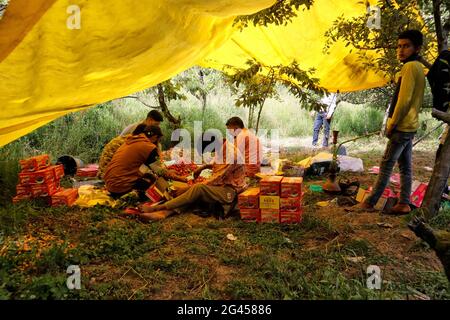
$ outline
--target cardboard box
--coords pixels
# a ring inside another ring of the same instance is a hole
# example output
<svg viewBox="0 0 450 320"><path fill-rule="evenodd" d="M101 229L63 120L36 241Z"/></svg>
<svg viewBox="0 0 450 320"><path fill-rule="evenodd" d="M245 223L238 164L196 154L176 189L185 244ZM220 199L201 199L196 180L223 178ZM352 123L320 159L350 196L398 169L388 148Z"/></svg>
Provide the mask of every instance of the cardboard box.
<svg viewBox="0 0 450 320"><path fill-rule="evenodd" d="M54 171L51 167L33 172L19 173L19 184L23 185L32 184L42 184L49 183L55 181Z"/></svg>
<svg viewBox="0 0 450 320"><path fill-rule="evenodd" d="M90 164L85 167L77 169L76 175L80 177L96 177L97 175L99 166L96 164Z"/></svg>
<svg viewBox="0 0 450 320"><path fill-rule="evenodd" d="M266 196L280 196L281 182L283 178L282 176L268 176L261 179L260 184L260 194Z"/></svg>
<svg viewBox="0 0 450 320"><path fill-rule="evenodd" d="M259 203L260 209L277 209L278 211L280 204L280 197L278 196L265 196L261 195L259 199Z"/></svg>
<svg viewBox="0 0 450 320"><path fill-rule="evenodd" d="M31 199L31 195L18 195L14 197L13 196L12 202L15 204L21 201Z"/></svg>
<svg viewBox="0 0 450 320"><path fill-rule="evenodd" d="M49 155L47 154L43 154L45 155L41 155L25 159L19 160L20 167L23 172L32 172L41 170L47 168L50 164Z"/></svg>
<svg viewBox="0 0 450 320"><path fill-rule="evenodd" d="M299 197L295 198L280 198L280 211L291 212L295 212L300 210L301 208L301 198Z"/></svg>
<svg viewBox="0 0 450 320"><path fill-rule="evenodd" d="M280 211L280 223L300 223L302 220L303 210L301 209L297 210L299 211L294 212L290 212Z"/></svg>
<svg viewBox="0 0 450 320"><path fill-rule="evenodd" d="M53 180L51 182L47 182L43 184L35 184L31 185L32 195L34 197L42 197L51 196L53 195L60 190L60 186Z"/></svg>
<svg viewBox="0 0 450 320"><path fill-rule="evenodd" d="M240 209L240 214L241 220L246 221L253 221L260 222L261 218L260 210L258 209Z"/></svg>
<svg viewBox="0 0 450 320"><path fill-rule="evenodd" d="M147 189L145 193L146 195L151 201L153 203L161 201L164 197L164 192L160 191L156 186L154 183L152 186Z"/></svg>
<svg viewBox="0 0 450 320"><path fill-rule="evenodd" d="M19 196L32 196L32 193L31 186L29 185L18 184L16 187L16 195Z"/></svg>
<svg viewBox="0 0 450 320"><path fill-rule="evenodd" d="M69 188L71 189L63 189L51 196L51 206L58 206L62 205L71 206L75 203L78 197L78 189L74 188Z"/></svg>
<svg viewBox="0 0 450 320"><path fill-rule="evenodd" d="M410 198L411 204L418 208L421 207L427 188L428 184L424 183L420 183L417 187L412 193Z"/></svg>
<svg viewBox="0 0 450 320"><path fill-rule="evenodd" d="M57 165L54 165L49 167L53 170L54 176L54 178L57 180L59 180L65 176L64 170L64 166L61 164Z"/></svg>
<svg viewBox="0 0 450 320"><path fill-rule="evenodd" d="M150 199L152 203L155 203L163 200L164 199L170 200L172 198L169 193L169 184L164 178L160 177L159 177L152 186L149 187L146 191L146 196Z"/></svg>
<svg viewBox="0 0 450 320"><path fill-rule="evenodd" d="M259 207L259 201L260 189L258 188L250 188L238 195L238 207L241 209L258 209Z"/></svg>
<svg viewBox="0 0 450 320"><path fill-rule="evenodd" d="M279 221L280 211L276 209L261 209L260 212L261 217L260 221L263 223L279 223Z"/></svg>
<svg viewBox="0 0 450 320"><path fill-rule="evenodd" d="M379 199L375 205L374 208L377 210L383 211L387 211L389 210L397 203L398 199L399 198L393 197L389 197L383 196L379 198Z"/></svg>
<svg viewBox="0 0 450 320"><path fill-rule="evenodd" d="M281 182L281 189L280 193L282 198L297 198L302 196L302 190L303 178L299 177L284 177L282 181Z"/></svg>
<svg viewBox="0 0 450 320"><path fill-rule="evenodd" d="M360 187L356 196L356 200L359 202L364 202L370 194L370 191Z"/></svg>

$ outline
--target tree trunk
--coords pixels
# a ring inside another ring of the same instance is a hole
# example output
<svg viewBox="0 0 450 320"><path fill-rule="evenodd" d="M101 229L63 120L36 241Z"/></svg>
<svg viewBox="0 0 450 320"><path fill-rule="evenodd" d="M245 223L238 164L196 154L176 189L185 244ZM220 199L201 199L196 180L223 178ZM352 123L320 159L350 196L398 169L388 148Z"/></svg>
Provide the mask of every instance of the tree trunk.
<svg viewBox="0 0 450 320"><path fill-rule="evenodd" d="M442 26L441 15L440 5L442 4L442 0L433 0L433 13L435 25L437 39L438 45L438 51L439 53L447 47L447 39L444 35L444 30Z"/></svg>
<svg viewBox="0 0 450 320"><path fill-rule="evenodd" d="M382 138L384 137L385 133L386 124L388 119L389 114L390 102L388 102L387 106L383 119L382 126L380 132L379 137Z"/></svg>
<svg viewBox="0 0 450 320"><path fill-rule="evenodd" d="M421 207L425 209L426 218L430 219L437 215L440 207L442 194L450 173L450 133L447 133L447 135L443 145L440 146L440 151L437 155L431 178ZM447 123L447 126L450 122L450 114L433 109L432 116Z"/></svg>
<svg viewBox="0 0 450 320"><path fill-rule="evenodd" d="M248 124L248 128L253 128L253 111L254 107L253 106L249 106Z"/></svg>
<svg viewBox="0 0 450 320"><path fill-rule="evenodd" d="M200 68L198 75L199 73L199 77L201 85L201 89L200 94L202 105L202 120L204 120L204 116L206 111L207 101L207 95L205 91L204 73L203 72Z"/></svg>
<svg viewBox="0 0 450 320"><path fill-rule="evenodd" d="M264 104L264 102L262 102L259 109L257 118L256 127L256 134L258 133L259 127L260 118L261 114Z"/></svg>
<svg viewBox="0 0 450 320"><path fill-rule="evenodd" d="M179 128L181 124L181 120L180 118L176 118L171 114L165 101L164 91L163 86L162 84L158 84L157 87L158 96L158 100L161 110L164 115L172 125L175 128Z"/></svg>
<svg viewBox="0 0 450 320"><path fill-rule="evenodd" d="M203 92L201 95L202 101L202 120L204 120L205 112L206 112L207 102L207 97L206 93Z"/></svg>

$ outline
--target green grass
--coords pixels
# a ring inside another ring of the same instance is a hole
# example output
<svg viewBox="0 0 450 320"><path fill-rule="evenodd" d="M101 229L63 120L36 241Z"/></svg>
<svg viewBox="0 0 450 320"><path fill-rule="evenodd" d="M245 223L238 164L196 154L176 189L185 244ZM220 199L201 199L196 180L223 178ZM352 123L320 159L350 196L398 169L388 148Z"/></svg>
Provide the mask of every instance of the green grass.
<svg viewBox="0 0 450 320"><path fill-rule="evenodd" d="M212 218L203 219L194 223L189 216L176 216L161 223L143 224L132 219L119 218L114 210L97 207L89 210L72 209L41 211L38 215L34 206L9 208L9 210L25 211L22 224L11 233L11 225L0 224L0 248L9 242L8 250L0 255L0 298L9 299L131 299L187 298L198 299L404 299L413 294L412 288L435 299L450 299L450 289L443 273L424 269L418 265L402 265L403 261L382 254L366 239L346 236L347 228L340 226L338 230L330 220L320 218L310 213L305 214L303 223L299 225L281 225L245 223L237 220L218 221ZM16 241L26 235L34 234L37 238L40 232L57 236L61 241L42 248L37 246L23 253ZM371 290L366 287L365 267L369 264L377 264L384 270L389 267L394 270L387 276L381 290ZM71 291L65 286L67 265L78 264L82 271L82 289ZM58 218L59 228L47 229L43 226ZM349 262L348 257L364 256L366 260L359 262ZM232 242L225 237L230 232L238 239ZM74 220L79 222L77 229L72 231ZM344 240L332 241L337 235Z"/></svg>

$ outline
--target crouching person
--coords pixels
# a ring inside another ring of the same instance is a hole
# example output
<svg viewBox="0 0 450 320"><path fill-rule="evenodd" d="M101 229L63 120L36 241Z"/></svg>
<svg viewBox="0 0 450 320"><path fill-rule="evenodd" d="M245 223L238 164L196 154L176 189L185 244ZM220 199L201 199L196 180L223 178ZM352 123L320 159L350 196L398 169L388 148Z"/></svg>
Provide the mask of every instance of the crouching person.
<svg viewBox="0 0 450 320"><path fill-rule="evenodd" d="M223 208L226 217L233 207L237 198L237 195L246 188L245 177L245 167L241 164L218 164L214 163L200 167L194 172L194 176L198 176L203 169L212 168L213 172L211 177L205 181L177 191L178 196L173 199L168 201L163 204L154 206L141 206L143 212L140 217L144 220L160 220L165 218L178 211L184 211L186 207L192 204L201 202L211 204L220 204Z"/></svg>
<svg viewBox="0 0 450 320"><path fill-rule="evenodd" d="M97 177L101 179L104 179L104 174L115 153L125 142L129 137L133 135L137 135L143 132L147 126L144 124L139 124L136 128L132 133L133 134L129 134L122 136L120 135L111 140L104 148L100 157L99 163L99 167Z"/></svg>
<svg viewBox="0 0 450 320"><path fill-rule="evenodd" d="M113 198L118 198L127 193L133 190L137 190L142 198L145 192L156 179L151 175L145 175L141 173L140 168L143 164L148 166L158 160L159 156L157 145L162 136L161 128L154 126L146 126L142 132L137 131L132 135L127 137L125 141L115 152L104 173L104 179L107 189Z"/></svg>

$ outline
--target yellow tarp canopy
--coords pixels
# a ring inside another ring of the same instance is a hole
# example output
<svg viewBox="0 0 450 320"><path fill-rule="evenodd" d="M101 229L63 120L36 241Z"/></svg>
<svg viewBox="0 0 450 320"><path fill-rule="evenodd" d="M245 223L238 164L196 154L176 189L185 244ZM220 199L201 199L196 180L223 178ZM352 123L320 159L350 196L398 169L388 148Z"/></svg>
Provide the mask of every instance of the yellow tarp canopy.
<svg viewBox="0 0 450 320"><path fill-rule="evenodd" d="M245 68L245 62L249 59L254 59L267 66L284 65L290 64L293 60L297 61L303 70L316 69L314 76L320 79L320 84L330 91L335 92L339 90L343 92L354 91L386 85L386 79L372 71L366 71L358 61L357 50L353 49L351 54L349 47L345 47L345 43L339 42L332 46L329 54L324 54L323 50L326 40L325 33L331 26L333 21L340 15L344 15L348 18L362 15L366 9L364 2L350 1L316 0L310 10L299 11L298 16L293 22L285 26L256 27L252 25L246 28L241 32L234 32L230 39L222 47L208 55L201 65L221 69L226 65ZM365 53L371 55L370 51Z"/></svg>
<svg viewBox="0 0 450 320"><path fill-rule="evenodd" d="M348 55L348 49L339 44L333 47L330 55L322 55L324 40L323 33L340 14L352 15L364 13L366 8L356 0L333 1L329 0L316 0L311 10L301 12L292 24L284 27L250 28L242 33L232 26L235 16L254 13L272 5L274 0L94 0L11 0L5 15L0 21L0 147L65 114L151 87L196 64L222 69L223 64L242 66L247 59L252 57L270 65L289 63L294 57L303 68L315 67L322 85L331 91L338 89L343 91L363 89L382 85L387 81L374 74L361 71L354 55ZM72 29L67 26L68 20L73 22L73 11L67 10L72 3L80 7L80 29Z"/></svg>

